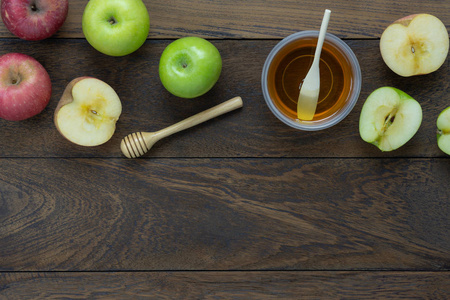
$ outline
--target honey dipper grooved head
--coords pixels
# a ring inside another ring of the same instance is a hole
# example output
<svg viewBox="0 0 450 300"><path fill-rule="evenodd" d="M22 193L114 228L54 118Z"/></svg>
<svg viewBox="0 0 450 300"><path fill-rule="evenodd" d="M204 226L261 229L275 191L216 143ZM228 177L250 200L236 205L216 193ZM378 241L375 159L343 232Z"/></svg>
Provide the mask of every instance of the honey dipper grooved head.
<svg viewBox="0 0 450 300"><path fill-rule="evenodd" d="M128 135L124 138L122 139L121 144L121 150L124 155L128 158L136 158L143 155L144 154L149 150L144 140L143 134L140 132L136 132L138 133L133 133Z"/></svg>

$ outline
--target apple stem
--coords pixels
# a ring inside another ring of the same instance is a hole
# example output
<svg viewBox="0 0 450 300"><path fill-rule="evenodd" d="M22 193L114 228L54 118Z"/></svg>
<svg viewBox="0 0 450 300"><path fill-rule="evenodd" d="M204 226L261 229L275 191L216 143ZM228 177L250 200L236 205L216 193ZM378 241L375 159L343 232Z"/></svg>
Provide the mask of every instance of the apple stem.
<svg viewBox="0 0 450 300"><path fill-rule="evenodd" d="M18 76L14 76L14 78L12 78L11 83L13 85L17 85L21 82L21 78L20 75Z"/></svg>
<svg viewBox="0 0 450 300"><path fill-rule="evenodd" d="M114 17L110 17L109 22L112 26L114 24L117 23L116 19Z"/></svg>
<svg viewBox="0 0 450 300"><path fill-rule="evenodd" d="M38 10L38 9L35 3L32 3L30 7L33 12L39 11Z"/></svg>

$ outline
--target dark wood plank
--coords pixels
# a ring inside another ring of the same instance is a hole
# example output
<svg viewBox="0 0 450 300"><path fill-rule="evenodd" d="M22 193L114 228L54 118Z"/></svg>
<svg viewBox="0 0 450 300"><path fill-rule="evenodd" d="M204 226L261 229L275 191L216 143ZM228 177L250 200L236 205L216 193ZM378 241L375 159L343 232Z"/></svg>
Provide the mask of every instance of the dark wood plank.
<svg viewBox="0 0 450 300"><path fill-rule="evenodd" d="M301 132L286 126L273 116L265 104L261 91L260 76L264 61L277 40L265 41L232 40L214 41L223 57L223 71L217 85L207 94L197 99L186 100L172 96L165 90L160 82L158 72L159 57L170 41L166 40L149 41L138 51L130 56L119 58L108 57L93 50L85 40L52 40L36 43L14 40L1 40L0 44L1 54L13 51L20 52L33 56L47 68L52 79L53 91L50 103L44 112L34 118L20 122L0 121L0 157L122 157L119 147L121 138L132 132L158 130L235 96L243 96L244 108L158 142L146 157L373 157L447 157L437 147L435 122L440 111L450 104L449 88L450 76L449 60L437 71L429 75L406 78L399 77L389 70L383 62L378 49L378 41L370 40L346 41L354 51L360 62L363 76L363 86L359 100L351 114L339 124L327 130L316 132ZM102 146L91 148L80 147L70 143L60 136L53 124L53 113L67 83L76 77L85 75L94 76L105 81L115 88L122 100L123 112L112 140ZM373 146L362 141L358 129L359 116L364 101L373 90L382 86L394 86L407 92L421 103L423 110L423 122L416 136L402 148L393 152L383 153Z"/></svg>
<svg viewBox="0 0 450 300"><path fill-rule="evenodd" d="M0 53L21 52L35 57L47 68L52 79L53 93L49 107L39 116L23 122L0 121L0 299L97 298L246 298L353 298L357 299L406 298L448 299L450 282L450 211L448 181L450 174L450 159L436 148L435 121L440 111L449 105L449 60L434 74L404 79L392 73L382 62L377 41L386 26L394 20L412 13L426 12L438 16L450 30L450 2L446 0L416 1L268 1L145 0L151 19L149 39L141 49L125 57L113 58L98 53L85 41L81 28L81 17L87 0L71 0L69 17L59 32L51 39L37 42L22 41L12 36L0 21ZM363 86L360 99L352 113L341 124L322 132L298 132L280 123L265 106L260 87L260 76L265 57L280 39L299 30L318 29L324 8L333 10L329 31L345 39L355 52L362 66ZM124 111L113 139L101 147L85 148L68 143L57 133L52 120L57 101L69 80L82 75L96 76L114 86L123 101ZM158 62L163 49L175 38L192 35L208 38L219 48L224 62L223 74L213 90L199 99L183 100L172 96L163 89L158 77ZM358 120L364 99L376 88L388 85L397 87L412 95L422 104L424 119L419 132L407 145L394 152L384 153L359 139ZM237 95L244 97L244 108L160 141L144 159L133 160L123 159L118 146L122 137L137 130L157 130Z"/></svg>
<svg viewBox="0 0 450 300"><path fill-rule="evenodd" d="M82 299L124 299L140 297L145 298L170 299L297 299L325 299L448 299L450 295L450 272L444 272L159 272L81 273L77 272L65 273L0 273L0 298L13 299Z"/></svg>
<svg viewBox="0 0 450 300"><path fill-rule="evenodd" d="M388 25L399 18L415 13L428 13L433 14L442 20L445 25L450 26L450 3L446 0L417 1L413 4L407 0L390 1L386 0L336 1L331 0L317 1L272 1L257 0L237 1L218 0L214 1L191 0L143 0L149 12L151 25L149 38L175 38L194 35L209 38L281 38L300 30L318 30L325 8L333 11L328 31L347 38L378 38ZM69 14L65 23L55 37L60 38L84 38L81 26L82 16L87 0L69 0ZM1 21L0 28L0 37L13 37Z"/></svg>
<svg viewBox="0 0 450 300"><path fill-rule="evenodd" d="M432 159L169 159L141 160L108 159L0 159L0 271L99 270L377 270L448 270L450 266L450 219L448 179L450 175L450 160Z"/></svg>

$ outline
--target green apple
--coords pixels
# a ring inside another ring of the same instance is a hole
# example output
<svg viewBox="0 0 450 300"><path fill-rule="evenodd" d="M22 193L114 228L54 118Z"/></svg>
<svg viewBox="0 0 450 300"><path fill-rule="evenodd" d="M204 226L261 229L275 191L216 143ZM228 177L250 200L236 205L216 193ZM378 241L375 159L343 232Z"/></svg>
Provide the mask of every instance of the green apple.
<svg viewBox="0 0 450 300"><path fill-rule="evenodd" d="M445 153L449 155L450 155L450 106L449 106L440 113L437 120L437 129L438 127L437 139L438 147Z"/></svg>
<svg viewBox="0 0 450 300"><path fill-rule="evenodd" d="M165 88L171 93L176 96L184 98L194 98L202 95L209 91L216 83L220 75L222 67L222 60L218 49L211 43L203 38L195 37L185 37L174 41L166 47L161 56L159 66L159 73L160 79Z"/></svg>
<svg viewBox="0 0 450 300"><path fill-rule="evenodd" d="M360 135L363 140L376 146L382 151L392 151L402 146L410 140L417 132L422 122L422 110L420 104L409 95L398 89L391 87L381 87L372 92L364 103L360 116L359 127Z"/></svg>
<svg viewBox="0 0 450 300"><path fill-rule="evenodd" d="M90 0L85 8L82 19L82 30L88 42L97 50L107 55L114 56L123 56L132 53L142 46L146 40L149 33L150 24L148 11L142 0Z"/></svg>

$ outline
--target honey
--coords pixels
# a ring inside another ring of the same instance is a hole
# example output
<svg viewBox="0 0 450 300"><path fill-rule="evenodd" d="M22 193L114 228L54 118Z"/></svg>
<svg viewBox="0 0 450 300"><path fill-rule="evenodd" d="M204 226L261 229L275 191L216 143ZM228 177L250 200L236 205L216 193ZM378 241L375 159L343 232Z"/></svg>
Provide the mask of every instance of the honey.
<svg viewBox="0 0 450 300"><path fill-rule="evenodd" d="M317 108L314 117L312 121L303 121L297 119L297 104L299 93L299 87L302 81L306 76L312 64L314 57L315 48L317 44L317 37L306 37L289 44L282 48L273 59L267 74L267 88L275 106L284 114L291 119L295 119L299 122L311 122L320 121L331 117L340 111L344 106L352 89L353 80L354 76L350 62L340 48L329 41L325 40L322 50L319 66L320 72L320 90Z"/></svg>

